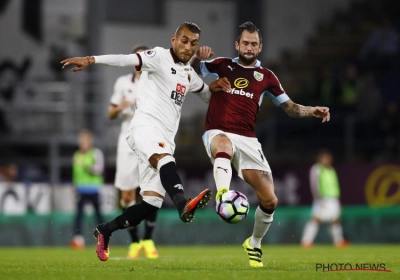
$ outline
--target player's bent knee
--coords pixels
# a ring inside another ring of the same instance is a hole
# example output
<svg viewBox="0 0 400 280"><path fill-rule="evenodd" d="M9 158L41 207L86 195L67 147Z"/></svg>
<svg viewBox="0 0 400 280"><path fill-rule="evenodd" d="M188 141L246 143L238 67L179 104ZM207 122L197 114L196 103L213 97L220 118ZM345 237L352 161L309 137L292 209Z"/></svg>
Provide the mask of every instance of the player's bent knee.
<svg viewBox="0 0 400 280"><path fill-rule="evenodd" d="M163 199L159 197L155 196L150 196L144 195L143 197L143 201L144 201L149 204L155 207L160 208L161 208L163 201Z"/></svg>
<svg viewBox="0 0 400 280"><path fill-rule="evenodd" d="M233 153L232 152L232 145L230 141L229 140L227 141L220 141L217 145L216 150L217 148L217 152L225 152L229 154Z"/></svg>
<svg viewBox="0 0 400 280"><path fill-rule="evenodd" d="M232 156L233 150L231 141L230 140L225 134L221 134L214 137L211 142L211 151L212 151L214 158L217 153L222 152L227 153L231 158Z"/></svg>
<svg viewBox="0 0 400 280"><path fill-rule="evenodd" d="M269 212L272 211L276 209L278 204L278 200L276 196L275 196L270 199L262 201L260 203L264 211L265 210L267 211L265 212Z"/></svg>
<svg viewBox="0 0 400 280"><path fill-rule="evenodd" d="M157 170L160 171L160 168L165 165L169 163L170 162L174 162L175 164L175 158L173 156L169 155L168 155L164 157L159 160L157 166Z"/></svg>

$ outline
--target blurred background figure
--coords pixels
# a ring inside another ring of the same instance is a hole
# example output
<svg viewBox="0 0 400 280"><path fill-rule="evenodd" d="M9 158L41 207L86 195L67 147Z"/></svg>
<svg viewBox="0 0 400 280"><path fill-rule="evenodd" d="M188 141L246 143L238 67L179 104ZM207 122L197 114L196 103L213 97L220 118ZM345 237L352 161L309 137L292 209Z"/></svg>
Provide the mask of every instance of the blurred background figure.
<svg viewBox="0 0 400 280"><path fill-rule="evenodd" d="M343 76L340 82L340 90L339 103L341 111L346 114L356 114L357 103L359 98L359 92L363 85L363 79L359 75L357 67L353 64L349 64L345 66Z"/></svg>
<svg viewBox="0 0 400 280"><path fill-rule="evenodd" d="M10 164L0 165L0 182L16 182L18 179L18 166L14 163L8 163Z"/></svg>
<svg viewBox="0 0 400 280"><path fill-rule="evenodd" d="M399 158L400 134L400 115L397 102L391 102L386 105L385 109L379 118L379 125L380 133L382 137L383 141L383 147L385 147L382 155L384 159L393 161Z"/></svg>
<svg viewBox="0 0 400 280"><path fill-rule="evenodd" d="M334 72L332 68L328 65L324 65L319 72L319 76L317 81L316 94L317 99L322 104L330 108L334 108L337 102L335 95L338 91L338 85L337 81L334 76Z"/></svg>
<svg viewBox="0 0 400 280"><path fill-rule="evenodd" d="M380 17L378 26L371 32L367 40L362 47L359 54L362 61L370 71L376 71L389 70L396 66L399 60L400 41L400 37L398 31L392 24L389 16L384 14Z"/></svg>
<svg viewBox="0 0 400 280"><path fill-rule="evenodd" d="M317 156L317 162L310 168L310 186L314 201L313 203L311 219L305 226L301 242L302 247L308 248L312 246L321 222L330 222L330 233L332 234L333 242L336 247L344 247L348 245L348 243L343 237L343 232L340 220L340 216L341 210L339 198L340 196L340 188L338 178L335 170L332 165L333 157L330 151L326 150L321 150Z"/></svg>
<svg viewBox="0 0 400 280"><path fill-rule="evenodd" d="M76 211L76 215L74 225L74 235L70 244L73 248L80 249L85 247L85 241L82 235L82 227L84 212L84 207L86 203L90 203L93 205L97 221L97 223L103 223L103 218L100 212L99 195L99 190L103 183L104 157L102 151L93 147L93 134L88 130L82 130L79 134L79 150L74 153L73 160L73 183L75 187L77 200Z"/></svg>

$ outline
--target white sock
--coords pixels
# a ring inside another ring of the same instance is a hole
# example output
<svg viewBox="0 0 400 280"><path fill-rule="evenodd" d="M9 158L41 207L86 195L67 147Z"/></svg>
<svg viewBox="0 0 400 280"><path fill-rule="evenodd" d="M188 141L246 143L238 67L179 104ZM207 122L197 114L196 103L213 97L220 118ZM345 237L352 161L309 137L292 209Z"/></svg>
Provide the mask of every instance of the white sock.
<svg viewBox="0 0 400 280"><path fill-rule="evenodd" d="M260 209L260 206L258 206L255 212L255 222L252 236L251 237L249 242L250 246L255 247L260 247L262 239L265 235L269 228L273 220L273 214L268 214L264 212Z"/></svg>
<svg viewBox="0 0 400 280"><path fill-rule="evenodd" d="M343 242L343 232L341 224L332 224L330 229L333 239L334 244L339 244L337 243Z"/></svg>
<svg viewBox="0 0 400 280"><path fill-rule="evenodd" d="M319 228L319 224L315 221L314 220L310 220L305 226L303 232L303 234L301 242L304 243L313 243L315 237L317 233Z"/></svg>
<svg viewBox="0 0 400 280"><path fill-rule="evenodd" d="M222 188L227 188L229 189L231 181L232 175L231 161L229 159L223 158L216 158L214 162L213 170L214 178L216 185L217 191L221 189Z"/></svg>

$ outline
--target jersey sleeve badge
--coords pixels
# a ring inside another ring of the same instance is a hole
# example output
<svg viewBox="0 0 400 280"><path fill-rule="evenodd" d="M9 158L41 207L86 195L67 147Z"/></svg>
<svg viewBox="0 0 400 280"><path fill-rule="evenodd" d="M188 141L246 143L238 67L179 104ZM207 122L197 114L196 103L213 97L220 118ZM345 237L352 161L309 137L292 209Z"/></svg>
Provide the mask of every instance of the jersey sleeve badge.
<svg viewBox="0 0 400 280"><path fill-rule="evenodd" d="M156 52L153 48L152 50L148 50L143 53L148 57L153 57L156 53Z"/></svg>

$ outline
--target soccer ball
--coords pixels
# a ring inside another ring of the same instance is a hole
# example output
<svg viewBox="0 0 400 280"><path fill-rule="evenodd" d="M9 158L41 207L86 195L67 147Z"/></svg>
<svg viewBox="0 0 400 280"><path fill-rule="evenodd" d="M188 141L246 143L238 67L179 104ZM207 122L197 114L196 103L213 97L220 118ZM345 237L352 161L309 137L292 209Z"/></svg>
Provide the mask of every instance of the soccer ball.
<svg viewBox="0 0 400 280"><path fill-rule="evenodd" d="M229 190L221 195L218 199L216 206L216 211L220 218L224 221L228 223L233 224L238 223L245 219L249 211L250 206L248 200L244 194L238 191L233 190Z"/></svg>

